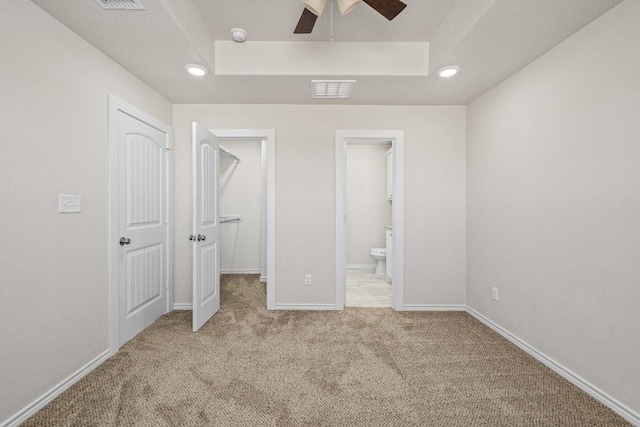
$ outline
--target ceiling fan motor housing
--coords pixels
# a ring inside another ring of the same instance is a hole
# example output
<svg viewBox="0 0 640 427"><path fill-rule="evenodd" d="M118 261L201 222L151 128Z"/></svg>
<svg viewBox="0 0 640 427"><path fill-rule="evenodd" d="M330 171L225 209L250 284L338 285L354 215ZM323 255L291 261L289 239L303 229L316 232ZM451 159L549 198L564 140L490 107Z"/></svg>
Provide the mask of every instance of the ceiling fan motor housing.
<svg viewBox="0 0 640 427"><path fill-rule="evenodd" d="M294 31L295 34L311 34L317 18L321 16L326 5L327 0L303 0L305 7L296 27ZM393 20L407 5L400 0L364 0L364 2L375 10L380 14L389 20ZM339 8L342 15L346 15L355 9L355 7L363 0L336 0Z"/></svg>

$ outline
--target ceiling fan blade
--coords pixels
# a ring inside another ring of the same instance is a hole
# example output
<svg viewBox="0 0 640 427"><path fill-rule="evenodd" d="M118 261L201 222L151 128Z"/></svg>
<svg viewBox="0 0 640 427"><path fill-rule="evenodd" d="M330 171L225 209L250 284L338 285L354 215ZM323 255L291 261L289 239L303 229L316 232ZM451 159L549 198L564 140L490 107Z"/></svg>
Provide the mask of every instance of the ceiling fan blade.
<svg viewBox="0 0 640 427"><path fill-rule="evenodd" d="M382 15L389 20L393 20L400 12L402 12L407 5L399 0L362 0Z"/></svg>
<svg viewBox="0 0 640 427"><path fill-rule="evenodd" d="M310 11L306 8L304 8L303 12L294 31L294 34L310 34L312 31L314 26L317 19L317 16Z"/></svg>

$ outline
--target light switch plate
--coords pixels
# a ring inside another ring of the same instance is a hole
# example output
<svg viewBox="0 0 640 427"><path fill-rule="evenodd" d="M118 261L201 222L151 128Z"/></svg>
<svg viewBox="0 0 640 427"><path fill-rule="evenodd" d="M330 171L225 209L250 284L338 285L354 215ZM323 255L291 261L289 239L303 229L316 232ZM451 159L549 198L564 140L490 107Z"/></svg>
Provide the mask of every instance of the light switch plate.
<svg viewBox="0 0 640 427"><path fill-rule="evenodd" d="M67 195L59 194L59 213L81 213L81 195Z"/></svg>

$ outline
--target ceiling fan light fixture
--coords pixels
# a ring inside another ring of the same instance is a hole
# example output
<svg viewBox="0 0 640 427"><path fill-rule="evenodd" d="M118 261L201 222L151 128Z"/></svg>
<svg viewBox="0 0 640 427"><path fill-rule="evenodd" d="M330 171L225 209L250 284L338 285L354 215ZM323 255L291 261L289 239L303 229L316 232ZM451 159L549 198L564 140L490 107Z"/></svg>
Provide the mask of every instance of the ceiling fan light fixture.
<svg viewBox="0 0 640 427"><path fill-rule="evenodd" d="M207 74L208 70L204 67L196 64L188 64L184 66L186 67L185 68L190 74L194 76L201 77Z"/></svg>
<svg viewBox="0 0 640 427"><path fill-rule="evenodd" d="M325 6L327 0L303 0L303 2L305 6L308 10L314 14L319 17L321 16Z"/></svg>
<svg viewBox="0 0 640 427"><path fill-rule="evenodd" d="M354 10L359 4L361 0L337 0L338 6L342 15L344 16Z"/></svg>
<svg viewBox="0 0 640 427"><path fill-rule="evenodd" d="M447 78L452 77L458 73L461 67L457 66L447 66L438 70L438 74L440 77Z"/></svg>

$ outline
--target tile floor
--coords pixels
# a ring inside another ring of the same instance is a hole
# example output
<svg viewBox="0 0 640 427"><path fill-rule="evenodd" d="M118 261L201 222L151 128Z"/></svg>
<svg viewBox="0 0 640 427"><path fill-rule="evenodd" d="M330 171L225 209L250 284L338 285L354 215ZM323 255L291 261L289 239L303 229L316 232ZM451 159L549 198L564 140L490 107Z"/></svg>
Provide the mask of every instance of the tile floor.
<svg viewBox="0 0 640 427"><path fill-rule="evenodd" d="M379 276L374 274L372 270L347 270L346 279L346 298L345 305L348 307L391 307L392 303L391 290L391 283L387 281L386 276Z"/></svg>

